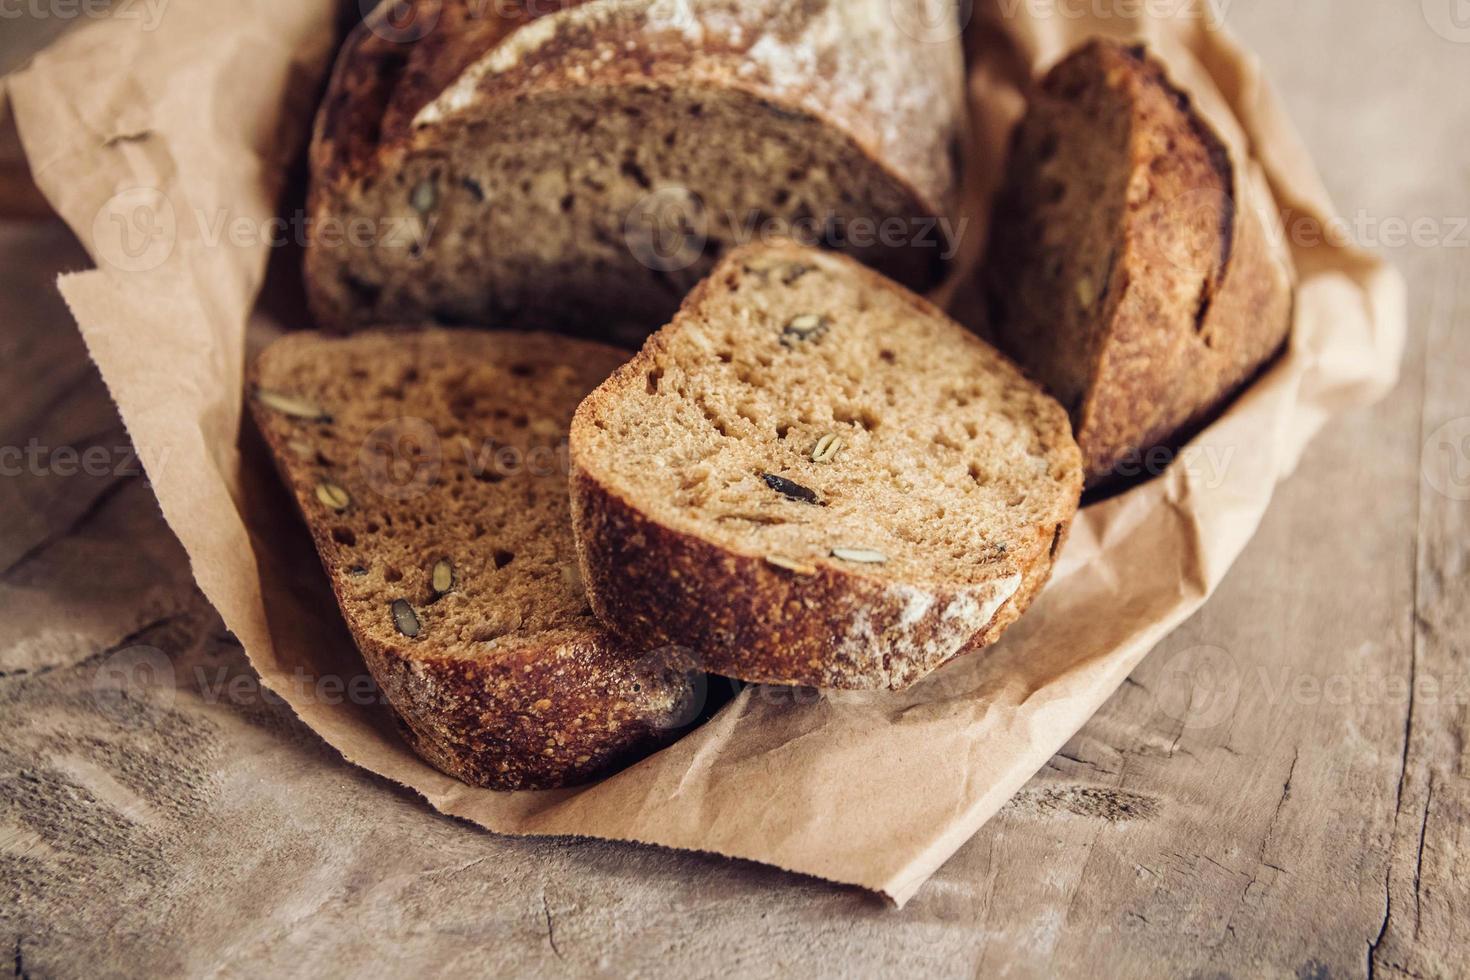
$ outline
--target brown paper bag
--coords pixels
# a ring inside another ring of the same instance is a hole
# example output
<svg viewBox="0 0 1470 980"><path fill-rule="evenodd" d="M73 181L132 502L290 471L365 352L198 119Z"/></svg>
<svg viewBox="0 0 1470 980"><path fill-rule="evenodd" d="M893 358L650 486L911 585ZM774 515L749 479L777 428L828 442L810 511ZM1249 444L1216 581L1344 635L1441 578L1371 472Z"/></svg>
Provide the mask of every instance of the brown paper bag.
<svg viewBox="0 0 1470 980"><path fill-rule="evenodd" d="M36 182L99 266L58 282L146 465L164 514L188 552L198 583L244 646L263 681L348 760L415 789L440 810L506 833L586 835L716 852L873 889L901 904L1077 731L1154 645L1207 599L1258 525L1276 483L1291 471L1307 441L1333 413L1380 398L1394 382L1405 331L1404 289L1391 269L1349 246L1288 243L1300 277L1294 332L1286 354L1155 479L1083 512L1045 595L995 649L945 668L907 693L851 694L747 687L708 724L646 761L598 784L571 790L503 794L465 786L425 765L397 738L379 705L348 695L364 668L344 634L314 556L249 429L242 435L242 372L246 357L280 328L256 308L273 242L293 232L271 223L289 166L300 150L334 43L334 7L325 0L261 0L247 5L175 0L152 30L129 21L97 23L74 32L7 81L15 118ZM985 220L982 199L1000 169L1005 130L1021 108L1017 75L1048 63L1092 32L1144 36L1166 54L1172 75L1194 93L1238 155L1295 217L1325 226L1333 211L1305 152L1253 63L1204 12L1167 20L1083 15L1058 5L997 0L977 5L970 26L974 110L972 231ZM261 309L296 309L288 274L261 299Z"/></svg>

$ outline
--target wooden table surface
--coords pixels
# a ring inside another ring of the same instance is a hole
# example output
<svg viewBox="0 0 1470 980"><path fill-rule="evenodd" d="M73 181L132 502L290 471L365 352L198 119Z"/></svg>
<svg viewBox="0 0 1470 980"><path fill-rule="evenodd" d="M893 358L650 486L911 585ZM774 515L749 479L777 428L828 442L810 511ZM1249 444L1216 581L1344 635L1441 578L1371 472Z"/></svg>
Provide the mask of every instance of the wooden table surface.
<svg viewBox="0 0 1470 980"><path fill-rule="evenodd" d="M1350 225L1397 264L1410 281L1411 333L1400 386L1384 404L1340 417L1315 443L1215 599L1156 650L1090 724L899 913L866 894L752 865L637 846L499 837L435 814L412 795L345 763L257 686L245 659L203 600L127 449L127 437L51 285L56 271L88 264L56 225L0 224L0 720L0 941L12 946L15 977L369 971L703 976L730 973L1352 977L1470 976L1470 331L1470 28L1463 0L1233 0L1227 19L1276 80ZM161 650L163 676L120 697L96 679L117 651ZM26 25L9 19L0 64L13 64Z"/></svg>

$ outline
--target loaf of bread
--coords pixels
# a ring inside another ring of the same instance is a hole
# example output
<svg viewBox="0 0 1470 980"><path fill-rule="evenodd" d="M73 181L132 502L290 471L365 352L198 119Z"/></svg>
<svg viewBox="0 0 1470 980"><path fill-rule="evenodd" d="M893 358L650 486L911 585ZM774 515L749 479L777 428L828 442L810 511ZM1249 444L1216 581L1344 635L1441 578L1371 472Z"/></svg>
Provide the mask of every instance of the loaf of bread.
<svg viewBox="0 0 1470 980"><path fill-rule="evenodd" d="M632 761L674 737L696 710L700 678L678 651L645 652L614 641L591 616L577 570L568 510L565 447L568 422L581 397L627 357L621 351L588 342L531 334L428 330L332 338L312 333L291 334L268 347L254 365L251 410L306 521L350 631L415 750L438 768L468 782L501 789L554 787L585 780Z"/></svg>
<svg viewBox="0 0 1470 980"><path fill-rule="evenodd" d="M675 318L579 407L571 428L573 524L588 594L597 617L631 644L688 646L712 672L753 681L846 689L905 688L960 653L992 643L1024 611L1046 580L1078 505L1082 464L1063 409L994 350L918 297L847 258L793 244L737 249L689 297Z"/></svg>
<svg viewBox="0 0 1470 980"><path fill-rule="evenodd" d="M665 320L729 244L783 231L817 238L860 257L912 287L925 290L941 277L947 225L936 225L954 203L964 97L958 30L927 33L908 23L933 16L933 0L848 0L802 4L780 0L517 0L492 5L459 0L416 0L381 6L352 33L340 55L316 123L310 158L308 293L314 315L325 328L426 320L582 330L600 336L631 327L639 340Z"/></svg>
<svg viewBox="0 0 1470 980"><path fill-rule="evenodd" d="M1292 278L1288 262L1268 236L1275 219L1265 190L1234 164L1225 143L1144 49L1098 39L1067 57L1041 81L1014 136L1007 178L999 192L984 273L992 329L1002 346L1067 407L1085 459L1089 486L1139 473L1153 447L1175 445L1218 410L1282 345L1292 317Z"/></svg>

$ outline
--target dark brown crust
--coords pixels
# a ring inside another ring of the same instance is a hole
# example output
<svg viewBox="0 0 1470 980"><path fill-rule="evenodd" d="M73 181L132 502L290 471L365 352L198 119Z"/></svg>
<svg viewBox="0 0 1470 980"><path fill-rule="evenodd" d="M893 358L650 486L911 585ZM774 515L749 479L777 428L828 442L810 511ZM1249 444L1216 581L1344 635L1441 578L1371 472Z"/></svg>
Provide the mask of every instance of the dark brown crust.
<svg viewBox="0 0 1470 980"><path fill-rule="evenodd" d="M854 690L905 689L953 658L991 644L1023 613L1047 581L1075 513L1083 485L1079 455L1070 438L1054 449L1057 472L1063 473L1053 520L1016 534L990 580L979 584L896 583L829 564L817 564L810 575L792 571L653 521L636 506L594 475L597 464L585 454L586 432L602 400L616 398L622 388L640 385L658 356L662 332L584 401L572 423L571 505L578 552L593 613L627 641L648 645L671 644L688 648L709 672L756 682ZM759 251L755 246L732 253L685 299L680 316L699 307L705 295ZM936 306L852 262L852 270L880 288L898 291L924 315L944 316ZM1008 595L989 615L973 622L953 622L953 611L970 603L981 609ZM1057 429L1066 433L1067 423L1057 408Z"/></svg>
<svg viewBox="0 0 1470 980"><path fill-rule="evenodd" d="M313 188L351 181L373 169L379 154L412 139L412 117L472 63L523 26L535 20L579 5L589 0L518 0L510 3L472 4L462 0L414 0L398 31L385 22L389 5L380 5L349 33L340 51L315 122L311 153Z"/></svg>
<svg viewBox="0 0 1470 980"><path fill-rule="evenodd" d="M1256 184L1232 162L1228 148L1184 94L1144 49L1097 39L1067 57L1042 81L1035 105L1016 133L1019 147L1031 125L1043 125L1050 105L1110 87L1131 106L1129 199L1113 250L1112 276L1099 289L1108 300L1101 316L1103 337L1090 362L1084 396L1072 406L1074 428L1086 459L1088 486L1102 485L1132 470L1154 446L1172 446L1220 410L1282 345L1291 326L1292 276L1284 258L1270 248ZM998 202L992 252L984 271L987 287L1005 309L1007 296L1048 258L1028 247L1027 222L1035 219L1014 202L1034 199L1035 161L1014 159ZM1060 359L1090 356L1049 339L1054 318L1029 316L1011 307L1006 322L994 324L1003 343L1039 380L1051 385ZM1215 214L1220 230L1210 248L1175 266L1179 256L1157 246L1180 223L1202 214ZM1173 283L1162 276L1199 276L1202 285L1189 310L1172 304ZM1159 169L1160 146L1170 147L1165 166Z"/></svg>
<svg viewBox="0 0 1470 980"><path fill-rule="evenodd" d="M555 788L585 782L621 768L677 736L699 706L691 701L662 704L662 694L681 686L692 665L679 650L658 651L645 658L629 657L605 635L589 631L555 643L529 644L496 659L426 658L405 648L387 646L356 630L352 631L373 676L399 718L405 737L419 754L441 770L465 782L502 790Z"/></svg>
<svg viewBox="0 0 1470 980"><path fill-rule="evenodd" d="M699 0L741 25L738 44L711 32L693 44L675 27L647 23L646 11L636 5L557 0L476 6L474 15L465 14L466 0L416 0L415 8L443 8L436 28L414 43L390 42L373 33L384 5L352 33L339 55L315 127L310 153L308 211L314 228L354 214L352 203L362 181L395 171L410 154L431 155L453 138L455 122L414 128L412 119L485 56L515 42L518 31L537 20L555 20L556 31L546 42L531 46L509 67L482 76L473 93L479 113L559 90L591 88L715 88L747 93L779 112L826 127L859 149L909 202L900 213L915 219L950 215L957 201L956 146L963 124L962 82L955 62L954 98L904 98L905 93L929 91L949 67L933 46L893 30L892 44L911 47L908 58L874 51L871 71L862 70L864 54L845 47L839 59L834 38L806 36L834 0L797 3L753 3L749 0ZM334 274L328 250L307 248L306 276L312 312L323 326L342 329L355 321L340 299L311 287ZM880 69L894 76L890 105L883 106L859 87ZM751 54L760 45L790 48L779 77ZM935 263L913 261L916 289L935 285L944 269ZM817 70L794 83L790 69L813 59Z"/></svg>
<svg viewBox="0 0 1470 980"><path fill-rule="evenodd" d="M437 768L463 781L500 790L553 788L584 782L624 766L675 738L700 706L693 699L699 685L690 683L691 661L679 650L659 650L639 655L598 629L567 629L533 635L488 657L431 654L413 640L385 644L349 613L344 619L375 681L384 692L411 747ZM250 408L283 480L298 504L340 608L350 609L341 570L351 560L324 521L313 519L322 509L313 502L317 477L289 463L296 458L285 444L299 433L297 424L250 397ZM314 333L287 335L260 355L251 368L251 390L270 380L271 360L306 345L339 342ZM394 339L409 344L415 328L399 329ZM568 357L577 356L573 345L598 346L568 339ZM471 340L471 332L457 332L455 336Z"/></svg>

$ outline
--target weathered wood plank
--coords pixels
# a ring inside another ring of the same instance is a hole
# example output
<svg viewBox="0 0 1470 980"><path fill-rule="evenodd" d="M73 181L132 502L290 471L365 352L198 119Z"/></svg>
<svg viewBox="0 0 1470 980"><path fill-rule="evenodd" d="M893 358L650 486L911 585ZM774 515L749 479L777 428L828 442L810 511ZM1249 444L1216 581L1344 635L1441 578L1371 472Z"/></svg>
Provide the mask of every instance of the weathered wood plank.
<svg viewBox="0 0 1470 980"><path fill-rule="evenodd" d="M1470 255L1441 255L1425 304L1429 307L1422 436L1422 482L1419 489L1418 552L1406 736L1396 800L1385 917L1372 953L1377 975L1422 977L1470 975L1470 747L1470 581L1465 572L1470 560L1470 403L1466 380L1470 375L1470 273Z"/></svg>

